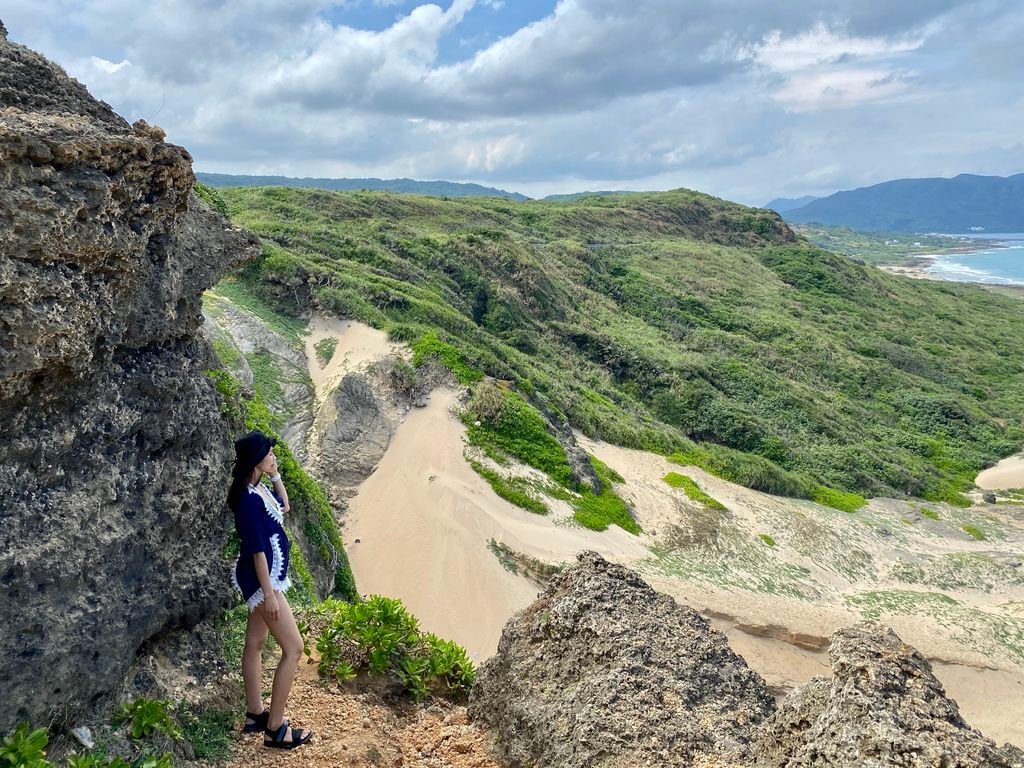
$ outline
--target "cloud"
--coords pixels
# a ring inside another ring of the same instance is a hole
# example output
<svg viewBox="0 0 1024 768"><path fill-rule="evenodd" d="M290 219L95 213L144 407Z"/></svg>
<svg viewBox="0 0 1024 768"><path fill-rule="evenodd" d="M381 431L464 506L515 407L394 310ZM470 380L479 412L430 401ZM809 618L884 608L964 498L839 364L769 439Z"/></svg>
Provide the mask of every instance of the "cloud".
<svg viewBox="0 0 1024 768"><path fill-rule="evenodd" d="M1019 111L1024 105L1024 88L1017 78L1024 10L1009 0L794 0L783 7L754 0L683 3L671 0L559 0L548 14L515 30L494 26L480 36L480 9L495 26L514 7L499 0L218 0L8 0L2 13L13 38L54 58L129 119L145 117L165 127L171 139L188 147L202 170L320 175L413 176L470 180L537 191L589 188L690 186L757 203L779 194L819 193L893 176L994 169L1020 170ZM385 3L393 10L382 29L362 29L345 13ZM454 62L442 49L455 49L472 13L474 35L494 41Z"/></svg>

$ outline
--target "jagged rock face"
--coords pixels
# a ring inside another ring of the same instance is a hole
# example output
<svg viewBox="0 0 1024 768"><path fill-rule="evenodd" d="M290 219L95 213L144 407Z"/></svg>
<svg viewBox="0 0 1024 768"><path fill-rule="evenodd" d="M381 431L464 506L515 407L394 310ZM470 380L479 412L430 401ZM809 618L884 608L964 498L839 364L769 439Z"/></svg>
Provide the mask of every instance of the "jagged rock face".
<svg viewBox="0 0 1024 768"><path fill-rule="evenodd" d="M25 719L40 723L52 707L77 706L117 684L142 644L164 631L198 622L226 601L229 568L220 553L231 521L223 503L233 451L218 396L204 370L218 365L210 347L196 335L201 321L199 295L225 271L258 253L256 238L233 227L192 197L191 158L183 148L163 142L163 132L139 122L133 128L54 64L0 35L0 425L0 685L6 704L0 711L0 733Z"/></svg>
<svg viewBox="0 0 1024 768"><path fill-rule="evenodd" d="M319 440L318 454L316 458L319 474L329 486L353 487L369 476L386 451L391 439L392 424L382 410L382 405L365 374L351 373L345 376L336 388L328 396L316 417L314 424Z"/></svg>
<svg viewBox="0 0 1024 768"><path fill-rule="evenodd" d="M557 766L561 768L635 767L746 763L756 729L774 710L774 702L765 684L728 645L724 635L710 627L698 613L651 589L637 574L591 553L582 553L578 565L560 574L535 603L512 618L505 627L496 655L482 666L470 702L470 714L493 728L497 748L509 766Z"/></svg>
<svg viewBox="0 0 1024 768"><path fill-rule="evenodd" d="M955 701L947 698L928 661L887 627L868 623L836 632L829 647L833 679L816 678L790 694L766 726L760 740L760 766L786 768L881 768L891 766L910 768L1007 768L1024 765L1024 753L1008 745L1001 750L962 719Z"/></svg>

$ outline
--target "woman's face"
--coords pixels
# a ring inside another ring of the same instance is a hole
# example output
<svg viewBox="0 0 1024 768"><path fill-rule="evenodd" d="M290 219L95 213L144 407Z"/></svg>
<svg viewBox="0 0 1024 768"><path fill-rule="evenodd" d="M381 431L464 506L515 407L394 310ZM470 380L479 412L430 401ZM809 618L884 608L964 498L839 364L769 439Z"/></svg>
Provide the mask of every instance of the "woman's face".
<svg viewBox="0 0 1024 768"><path fill-rule="evenodd" d="M257 465L257 469L266 474L275 474L277 470L277 461L272 447L271 449L263 459Z"/></svg>

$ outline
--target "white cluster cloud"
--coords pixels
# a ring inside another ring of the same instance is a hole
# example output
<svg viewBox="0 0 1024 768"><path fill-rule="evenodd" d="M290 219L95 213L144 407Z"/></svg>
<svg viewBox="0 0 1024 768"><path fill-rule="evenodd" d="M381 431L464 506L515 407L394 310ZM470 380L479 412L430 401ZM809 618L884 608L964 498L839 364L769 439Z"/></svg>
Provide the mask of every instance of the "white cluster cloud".
<svg viewBox="0 0 1024 768"><path fill-rule="evenodd" d="M1005 71L1023 63L1017 42L1024 27L1024 8L1009 0L795 0L784 7L759 0L724 0L708 3L650 0L559 0L538 21L505 31L493 43L454 62L440 53L458 39L468 14L486 14L497 25L508 7L500 0L172 0L8 0L2 13L12 37L54 58L129 119L143 117L163 126L171 139L190 149L200 170L330 176L375 175L474 180L538 194L587 188L655 188L691 186L752 203L779 194L819 193L900 175L1017 171L1024 167L1024 153L1012 115L1024 100L1024 85ZM362 29L337 21L361 3L393 14L393 21L379 29Z"/></svg>

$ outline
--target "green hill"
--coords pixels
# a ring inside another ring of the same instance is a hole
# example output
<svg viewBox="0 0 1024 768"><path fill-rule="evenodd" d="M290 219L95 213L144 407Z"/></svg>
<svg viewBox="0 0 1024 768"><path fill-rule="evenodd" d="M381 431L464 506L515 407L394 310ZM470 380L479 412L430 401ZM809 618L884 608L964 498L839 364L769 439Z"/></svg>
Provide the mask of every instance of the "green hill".
<svg viewBox="0 0 1024 768"><path fill-rule="evenodd" d="M897 278L818 249L794 235L776 214L687 191L592 197L573 202L454 200L377 193L342 193L280 188L221 189L233 220L262 235L263 258L246 266L237 278L285 312L300 313L310 305L367 322L411 343L421 357L438 355L468 384L484 373L508 381L547 415L609 442L673 453L755 488L788 495L827 498L840 508L855 502L832 489L871 495L902 494L958 501L979 468L1016 449L1024 437L1024 316L1019 302L978 288Z"/></svg>

